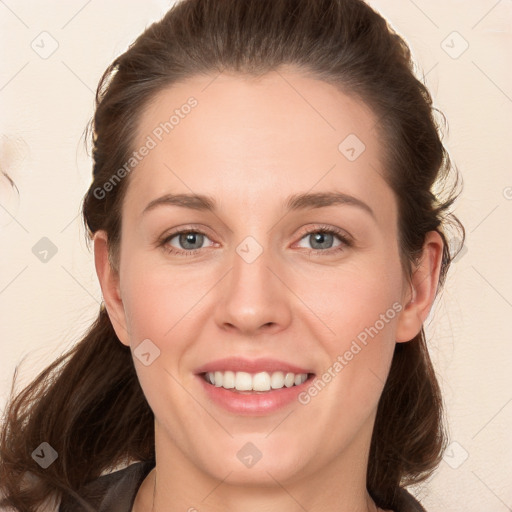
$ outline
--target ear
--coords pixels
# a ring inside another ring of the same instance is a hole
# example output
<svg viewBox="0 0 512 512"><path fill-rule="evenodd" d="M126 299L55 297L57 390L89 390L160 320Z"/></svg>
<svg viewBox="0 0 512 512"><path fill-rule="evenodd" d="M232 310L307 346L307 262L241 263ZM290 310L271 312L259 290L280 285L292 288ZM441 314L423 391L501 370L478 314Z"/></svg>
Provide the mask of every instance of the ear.
<svg viewBox="0 0 512 512"><path fill-rule="evenodd" d="M435 299L441 267L443 248L443 241L440 235L437 231L429 231L426 236L420 259L418 263L413 270L411 281L411 289L408 293L405 299L406 304L398 319L396 337L396 342L407 342L414 338L420 331L429 313Z"/></svg>
<svg viewBox="0 0 512 512"><path fill-rule="evenodd" d="M108 248L108 240L107 233L103 230L97 230L93 236L95 264L96 272L99 280L106 309L115 331L120 341L126 346L130 345L125 312L121 296L119 281L119 274L118 270L114 269L109 259Z"/></svg>

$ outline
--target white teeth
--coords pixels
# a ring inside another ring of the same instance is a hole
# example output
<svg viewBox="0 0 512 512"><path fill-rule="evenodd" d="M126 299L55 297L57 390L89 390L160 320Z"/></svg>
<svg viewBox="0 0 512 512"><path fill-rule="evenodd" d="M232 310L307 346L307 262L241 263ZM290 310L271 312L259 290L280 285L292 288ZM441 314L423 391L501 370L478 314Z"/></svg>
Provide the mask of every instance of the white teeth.
<svg viewBox="0 0 512 512"><path fill-rule="evenodd" d="M219 371L205 373L205 378L209 383L217 387L222 387L226 389L235 389L238 391L269 391L272 389L280 389L284 387L290 388L294 385L299 385L303 383L307 380L308 374L304 373L300 374L296 374L289 372L285 373L281 371L273 372L260 372L255 374L251 374L247 372Z"/></svg>
<svg viewBox="0 0 512 512"><path fill-rule="evenodd" d="M225 371L223 377L223 387L227 389L231 389L235 387L235 373L231 371Z"/></svg>
<svg viewBox="0 0 512 512"><path fill-rule="evenodd" d="M283 387L285 383L285 380L284 373L279 371L272 373L270 380L272 390L273 389L278 389Z"/></svg>
<svg viewBox="0 0 512 512"><path fill-rule="evenodd" d="M237 372L235 376L235 388L240 391L248 391L252 389L252 379L251 374L244 372Z"/></svg>
<svg viewBox="0 0 512 512"><path fill-rule="evenodd" d="M271 386L271 379L270 375L266 372L262 372L255 374L252 378L252 389L256 391L266 391L270 390Z"/></svg>
<svg viewBox="0 0 512 512"><path fill-rule="evenodd" d="M294 385L295 375L292 373L287 373L284 379L284 385L287 387L291 387Z"/></svg>

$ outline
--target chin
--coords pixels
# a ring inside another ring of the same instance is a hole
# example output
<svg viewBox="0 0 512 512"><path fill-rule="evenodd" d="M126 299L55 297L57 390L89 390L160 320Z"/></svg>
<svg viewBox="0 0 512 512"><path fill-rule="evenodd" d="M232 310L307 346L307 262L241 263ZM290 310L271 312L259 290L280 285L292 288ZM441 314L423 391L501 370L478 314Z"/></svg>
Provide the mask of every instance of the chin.
<svg viewBox="0 0 512 512"><path fill-rule="evenodd" d="M228 446L220 446L216 453L208 450L208 454L214 455L215 459L204 460L200 463L213 478L235 485L264 485L275 486L276 480L281 483L304 476L311 470L307 461L309 451L304 445L304 440L296 439L291 441L290 436L285 435L269 434L276 437L272 439L266 438L267 433L238 436L229 440ZM318 455L312 457L318 462Z"/></svg>

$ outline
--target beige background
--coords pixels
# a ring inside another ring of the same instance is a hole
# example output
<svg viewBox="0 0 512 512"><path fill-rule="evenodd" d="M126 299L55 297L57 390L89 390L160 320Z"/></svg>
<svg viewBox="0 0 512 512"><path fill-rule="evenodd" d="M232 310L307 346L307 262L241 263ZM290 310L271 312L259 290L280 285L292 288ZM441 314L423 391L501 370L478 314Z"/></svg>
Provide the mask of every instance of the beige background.
<svg viewBox="0 0 512 512"><path fill-rule="evenodd" d="M429 511L502 512L512 509L512 331L510 323L512 316L512 185L510 132L512 115L511 47L512 37L512 0L375 0L371 2L409 42L437 106L446 116L450 125L444 141L464 178L464 190L455 210L467 228L466 248L454 266L427 325L433 357L444 389L452 443L432 480L414 490ZM0 224L1 228L0 303L1 318L0 399L3 408L10 388L14 367L26 356L18 384L26 384L43 367L78 340L97 313L101 295L79 217L80 201L90 182L91 164L83 146L82 133L93 111L93 92L103 70L148 24L162 16L171 3L162 1L32 1L0 0L1 55L0 82L0 163L18 185L19 197L0 179ZM58 250L45 264L31 250L42 237L48 237Z"/></svg>

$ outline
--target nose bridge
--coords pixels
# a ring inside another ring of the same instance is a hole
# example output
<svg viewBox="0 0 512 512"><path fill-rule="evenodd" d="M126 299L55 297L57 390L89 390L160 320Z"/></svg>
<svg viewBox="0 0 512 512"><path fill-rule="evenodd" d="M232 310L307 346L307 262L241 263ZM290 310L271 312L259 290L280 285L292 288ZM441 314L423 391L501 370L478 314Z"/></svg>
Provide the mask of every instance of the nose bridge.
<svg viewBox="0 0 512 512"><path fill-rule="evenodd" d="M272 265L272 257L269 245L266 241L258 242L254 236L248 236L236 246L232 261L233 267L231 282L232 291L236 291L239 288L247 288L255 292L263 291L265 282L268 282L271 274L268 267Z"/></svg>
<svg viewBox="0 0 512 512"><path fill-rule="evenodd" d="M247 236L236 246L232 256L232 269L224 287L221 299L217 307L217 322L225 326L228 324L248 334L254 334L261 328L267 329L271 328L275 330L284 327L290 320L290 313L286 288L276 276L277 258L273 258L272 251L264 240L260 243L254 236Z"/></svg>

